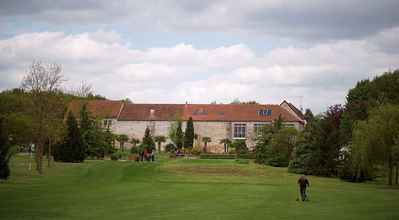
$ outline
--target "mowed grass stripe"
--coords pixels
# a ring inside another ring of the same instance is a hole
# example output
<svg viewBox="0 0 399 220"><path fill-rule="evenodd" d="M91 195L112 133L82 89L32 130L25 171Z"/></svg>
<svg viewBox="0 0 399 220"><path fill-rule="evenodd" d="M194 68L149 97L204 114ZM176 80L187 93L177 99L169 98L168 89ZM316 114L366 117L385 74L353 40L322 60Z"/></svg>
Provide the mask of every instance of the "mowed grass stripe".
<svg viewBox="0 0 399 220"><path fill-rule="evenodd" d="M334 178L310 177L311 185L311 201L304 203L295 201L297 195L296 180L298 175L287 173L285 168L276 168L254 164L239 164L232 160L193 160L179 159L175 160L163 159L155 163L142 163L111 161L87 161L81 164L56 163L51 169L45 169L45 176L39 176L33 171L27 171L26 156L18 156L12 160L13 177L8 181L0 184L0 219L198 219L348 219L399 219L399 190L381 185L370 183L360 184L343 182Z"/></svg>

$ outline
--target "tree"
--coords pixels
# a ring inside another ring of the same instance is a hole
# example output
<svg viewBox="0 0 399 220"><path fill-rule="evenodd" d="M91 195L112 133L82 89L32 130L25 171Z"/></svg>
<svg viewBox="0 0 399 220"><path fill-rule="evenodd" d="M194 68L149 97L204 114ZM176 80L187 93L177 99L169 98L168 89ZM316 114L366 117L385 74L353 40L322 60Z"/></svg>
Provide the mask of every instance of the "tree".
<svg viewBox="0 0 399 220"><path fill-rule="evenodd" d="M275 129L276 131L284 127L283 122L284 121L282 115L280 114L277 119L276 118L273 122L274 131Z"/></svg>
<svg viewBox="0 0 399 220"><path fill-rule="evenodd" d="M187 148L191 148L193 147L194 137L194 128L193 121L192 117L189 117L189 121L188 119L187 124L184 134L184 147Z"/></svg>
<svg viewBox="0 0 399 220"><path fill-rule="evenodd" d="M374 109L369 112L369 116L367 122L359 122L357 126L355 126L353 137L353 160L355 171L354 175L358 176L358 173L371 170L370 168L377 164L387 165L388 182L389 186L393 184L393 172L395 164L399 163L397 156L397 145L399 134L399 105L392 105L388 104Z"/></svg>
<svg viewBox="0 0 399 220"><path fill-rule="evenodd" d="M10 153L11 146L9 143L9 138L5 131L4 120L1 116L0 119L0 179L4 179L4 180L8 178L10 174L9 163L9 161L11 157L11 151Z"/></svg>
<svg viewBox="0 0 399 220"><path fill-rule="evenodd" d="M230 139L226 138L222 139L221 139L219 143L224 145L224 150L227 154L229 146L231 143L232 143Z"/></svg>
<svg viewBox="0 0 399 220"><path fill-rule="evenodd" d="M207 150L207 144L212 141L210 137L203 137L202 140L204 143L204 151L206 154Z"/></svg>
<svg viewBox="0 0 399 220"><path fill-rule="evenodd" d="M293 157L289 167L289 170L293 172L302 172L308 174L327 176L336 175L338 174L338 168L341 162L339 159L341 154L341 151L344 146L340 138L340 127L344 108L340 105L329 106L327 111L321 115L313 118L305 127L303 134L303 140L299 141L293 153Z"/></svg>
<svg viewBox="0 0 399 220"><path fill-rule="evenodd" d="M151 135L149 127L147 127L145 131L145 134L142 140L142 144L141 144L143 148L146 148L150 150L154 150L155 148L155 144L153 139Z"/></svg>
<svg viewBox="0 0 399 220"><path fill-rule="evenodd" d="M166 137L164 136L156 136L155 135L154 140L158 145L158 152L162 151L161 150L161 146L163 142L166 142Z"/></svg>
<svg viewBox="0 0 399 220"><path fill-rule="evenodd" d="M183 141L184 135L182 129L182 124L181 117L178 115L175 116L175 121L171 123L171 125L168 131L168 135L170 139L178 149L181 149L183 145Z"/></svg>
<svg viewBox="0 0 399 220"><path fill-rule="evenodd" d="M85 158L86 154L84 145L80 130L79 129L76 119L72 113L73 112L69 112L67 118L66 125L67 123L67 136L66 136L64 141L59 147L57 154L57 160L59 160L65 162L83 162Z"/></svg>
<svg viewBox="0 0 399 220"><path fill-rule="evenodd" d="M177 125L176 131L175 144L179 150L180 149L183 147L183 143L184 139L183 141L184 135L182 129L182 124L180 120Z"/></svg>
<svg viewBox="0 0 399 220"><path fill-rule="evenodd" d="M305 112L304 117L306 121L306 122L310 122L314 117L314 116L311 110L310 109L306 109Z"/></svg>
<svg viewBox="0 0 399 220"><path fill-rule="evenodd" d="M33 62L27 74L22 81L22 88L26 89L29 93L33 104L31 110L33 121L32 125L34 133L34 141L36 148L36 153L35 157L36 161L36 170L41 174L43 173L42 166L42 161L45 143L49 136L50 136L51 130L49 125L52 123L54 118L59 117L57 113L63 110L64 106L59 104L56 95L63 81L63 76L61 73L61 66L57 64L53 64L45 65L40 62Z"/></svg>
<svg viewBox="0 0 399 220"><path fill-rule="evenodd" d="M117 136L117 141L119 142L121 151L124 151L124 144L129 141L129 139L127 135L123 134Z"/></svg>
<svg viewBox="0 0 399 220"><path fill-rule="evenodd" d="M88 155L89 153L89 149L95 140L94 139L95 133L94 135L93 130L95 125L94 122L89 116L89 114L87 110L87 106L85 102L80 110L80 129L84 143L85 153L86 151Z"/></svg>
<svg viewBox="0 0 399 220"><path fill-rule="evenodd" d="M79 86L75 90L71 92L72 94L78 97L81 97L86 98L93 94L93 89L92 85L85 83L87 82L82 81Z"/></svg>
<svg viewBox="0 0 399 220"><path fill-rule="evenodd" d="M135 148L137 145L138 144L140 143L140 140L136 138L131 138L130 143L132 144L132 148Z"/></svg>

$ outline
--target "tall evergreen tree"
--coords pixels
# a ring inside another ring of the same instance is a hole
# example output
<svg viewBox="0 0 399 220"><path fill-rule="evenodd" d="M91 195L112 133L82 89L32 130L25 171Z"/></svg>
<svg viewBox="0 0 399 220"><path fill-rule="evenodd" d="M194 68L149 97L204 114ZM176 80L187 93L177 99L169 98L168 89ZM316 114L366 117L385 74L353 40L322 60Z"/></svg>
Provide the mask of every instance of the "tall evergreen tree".
<svg viewBox="0 0 399 220"><path fill-rule="evenodd" d="M0 179L6 179L9 177L10 173L9 165L8 164L11 156L10 151L10 145L8 141L8 137L6 134L5 128L4 125L4 119L2 118L0 118Z"/></svg>
<svg viewBox="0 0 399 220"><path fill-rule="evenodd" d="M145 131L145 134L143 138L142 143L141 145L145 148L152 150L156 149L155 148L155 143L151 135L150 129L147 127Z"/></svg>
<svg viewBox="0 0 399 220"><path fill-rule="evenodd" d="M184 147L187 148L191 148L193 147L194 137L194 128L193 121L192 117L189 117L189 121L188 119L187 124L184 135Z"/></svg>
<svg viewBox="0 0 399 220"><path fill-rule="evenodd" d="M84 145L80 130L79 129L76 119L70 111L67 118L67 135L65 139L63 145L59 146L58 159L64 162L83 162L85 158L86 154Z"/></svg>
<svg viewBox="0 0 399 220"><path fill-rule="evenodd" d="M80 112L80 130L82 137L83 141L84 149L87 155L89 154L89 149L92 144L93 146L93 142L95 142L95 136L92 131L94 123L93 120L90 119L89 114L87 110L87 106L88 105L84 104L81 109Z"/></svg>
<svg viewBox="0 0 399 220"><path fill-rule="evenodd" d="M181 121L178 121L178 122L176 130L176 138L175 143L178 149L181 149L183 146L183 139L184 135L182 129L182 125Z"/></svg>

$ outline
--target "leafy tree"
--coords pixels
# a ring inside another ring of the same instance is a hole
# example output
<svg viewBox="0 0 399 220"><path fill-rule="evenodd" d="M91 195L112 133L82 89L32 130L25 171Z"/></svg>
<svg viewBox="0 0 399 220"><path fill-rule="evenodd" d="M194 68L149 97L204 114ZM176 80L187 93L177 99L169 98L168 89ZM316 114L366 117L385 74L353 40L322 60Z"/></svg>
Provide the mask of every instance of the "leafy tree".
<svg viewBox="0 0 399 220"><path fill-rule="evenodd" d="M340 127L344 110L342 106L338 105L335 105L328 108L326 112L320 116L316 117L307 124L303 133L303 139L299 141L293 153L293 159L290 163L289 170L293 172L302 172L308 174L321 175L325 176L338 175L338 167L340 164L340 159L341 151L344 146L340 138Z"/></svg>
<svg viewBox="0 0 399 220"><path fill-rule="evenodd" d="M307 123L308 122L309 122L313 120L314 116L311 110L310 109L306 109L305 112L304 117Z"/></svg>
<svg viewBox="0 0 399 220"><path fill-rule="evenodd" d="M274 166L287 166L292 157L294 148L295 148L298 136L298 132L293 128L285 128L281 126L276 126L277 122L272 126L265 126L261 131L260 135L256 139L255 151L256 159L255 161L258 163L268 164Z"/></svg>
<svg viewBox="0 0 399 220"><path fill-rule="evenodd" d="M385 164L387 168L388 184L393 185L393 173L394 167L399 161L397 156L398 152L397 149L399 133L399 105L392 105L388 104L377 108L370 111L367 122L358 122L354 129L353 136L353 143L352 152L354 172L353 174L357 179L363 175L369 176L372 171L372 167L378 164Z"/></svg>
<svg viewBox="0 0 399 220"><path fill-rule="evenodd" d="M358 82L355 87L350 90L346 98L345 111L342 118L341 127L341 139L344 143L349 144L352 138L352 130L356 121L367 119L371 110L376 107L386 104L399 104L399 70L395 70L394 72L387 72L371 80L363 80Z"/></svg>
<svg viewBox="0 0 399 220"><path fill-rule="evenodd" d="M284 127L283 122L284 121L282 115L280 114L277 119L274 120L273 125L275 131L276 131Z"/></svg>
<svg viewBox="0 0 399 220"><path fill-rule="evenodd" d="M156 136L155 135L154 140L158 145L158 152L162 151L161 150L161 146L163 142L166 142L166 137L164 136Z"/></svg>
<svg viewBox="0 0 399 220"><path fill-rule="evenodd" d="M256 138L255 141L256 141L255 148L255 162L261 164L267 164L269 159L271 156L271 146L270 148L272 136L274 132L273 127L269 125L265 125L261 130L259 134Z"/></svg>
<svg viewBox="0 0 399 220"><path fill-rule="evenodd" d="M123 134L117 136L117 141L119 142L121 151L123 152L124 150L124 144L129 141L129 139L127 135Z"/></svg>
<svg viewBox="0 0 399 220"><path fill-rule="evenodd" d="M145 131L145 134L142 140L142 144L141 144L143 148L148 148L146 149L154 150L155 148L155 144L150 132L150 129L147 127Z"/></svg>
<svg viewBox="0 0 399 220"><path fill-rule="evenodd" d="M204 142L204 152L207 152L207 147L208 143L212 141L210 137L202 137L202 141Z"/></svg>
<svg viewBox="0 0 399 220"><path fill-rule="evenodd" d="M187 148L191 148L193 147L194 137L194 128L193 121L192 117L189 117L189 121L188 119L187 124L184 134L184 147Z"/></svg>
<svg viewBox="0 0 399 220"><path fill-rule="evenodd" d="M132 145L132 149L135 148L137 148L137 144L141 143L140 142L140 140L136 138L131 138L130 142Z"/></svg>
<svg viewBox="0 0 399 220"><path fill-rule="evenodd" d="M230 139L226 138L222 139L221 139L219 143L224 145L224 149L227 154L228 150L228 149L231 144L232 143Z"/></svg>
<svg viewBox="0 0 399 220"><path fill-rule="evenodd" d="M22 82L22 87L28 91L32 101L31 110L30 108L33 121L32 126L34 132L34 141L36 148L36 153L35 157L36 161L36 170L41 174L43 173L42 166L42 161L44 149L44 146L52 131L50 124L55 120L52 119L59 117L58 113L63 111L64 107L59 101L57 94L62 83L64 81L61 72L61 66L57 64L53 64L45 65L40 62L34 62L29 69L28 73L24 78Z"/></svg>

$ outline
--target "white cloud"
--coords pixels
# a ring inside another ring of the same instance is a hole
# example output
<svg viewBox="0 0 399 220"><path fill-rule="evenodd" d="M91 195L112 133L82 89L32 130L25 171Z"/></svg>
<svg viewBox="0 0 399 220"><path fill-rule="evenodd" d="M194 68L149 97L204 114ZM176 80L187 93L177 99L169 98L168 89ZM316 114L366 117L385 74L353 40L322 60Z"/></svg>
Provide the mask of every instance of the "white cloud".
<svg viewBox="0 0 399 220"><path fill-rule="evenodd" d="M347 89L354 86L356 81L399 66L399 54L386 52L379 47L380 38L385 38L398 30L387 30L368 39L339 41L320 44L307 48L289 47L273 49L263 54L257 53L243 44L204 49L198 49L192 45L181 43L172 47L139 49L130 48L115 32L100 31L91 33L67 34L60 32L46 32L22 34L0 41L0 89L10 88L19 86L19 81L31 62L38 59L49 62L56 62L62 64L64 74L69 80L67 84L69 87L82 81L92 84L98 93L113 99L128 97L135 102L151 102L182 103L186 101L200 103L215 101L229 102L236 98L243 100L255 100L266 103L278 103L285 98L295 101L295 97L304 95L304 105L318 112L323 110L330 104L343 103Z"/></svg>

